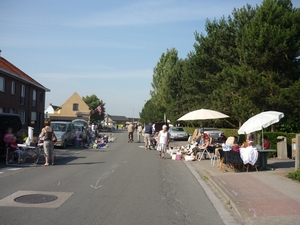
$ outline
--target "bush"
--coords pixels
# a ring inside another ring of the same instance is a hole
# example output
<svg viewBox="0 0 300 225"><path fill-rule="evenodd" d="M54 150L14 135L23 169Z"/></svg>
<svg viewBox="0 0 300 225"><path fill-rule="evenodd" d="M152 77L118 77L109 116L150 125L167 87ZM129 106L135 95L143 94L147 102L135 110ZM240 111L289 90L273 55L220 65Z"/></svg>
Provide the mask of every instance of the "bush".
<svg viewBox="0 0 300 225"><path fill-rule="evenodd" d="M300 170L296 170L298 171L291 172L287 174L287 177L291 179L296 180L300 182Z"/></svg>

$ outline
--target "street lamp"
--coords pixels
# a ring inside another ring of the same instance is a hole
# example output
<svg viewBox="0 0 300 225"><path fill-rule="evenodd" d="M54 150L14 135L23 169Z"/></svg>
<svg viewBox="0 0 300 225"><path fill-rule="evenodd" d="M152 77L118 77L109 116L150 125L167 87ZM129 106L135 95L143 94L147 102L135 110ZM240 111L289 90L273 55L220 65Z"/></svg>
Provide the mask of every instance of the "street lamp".
<svg viewBox="0 0 300 225"><path fill-rule="evenodd" d="M133 110L133 114L132 123L134 123L134 108Z"/></svg>

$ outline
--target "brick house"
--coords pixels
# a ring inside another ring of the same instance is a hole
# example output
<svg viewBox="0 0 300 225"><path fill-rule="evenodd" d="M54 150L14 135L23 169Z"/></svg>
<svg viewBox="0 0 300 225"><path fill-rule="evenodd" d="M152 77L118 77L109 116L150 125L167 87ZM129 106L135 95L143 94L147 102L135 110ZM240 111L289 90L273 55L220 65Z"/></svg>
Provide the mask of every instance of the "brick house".
<svg viewBox="0 0 300 225"><path fill-rule="evenodd" d="M51 91L39 83L31 77L12 64L2 57L0 57L0 112L7 113L12 113L19 114L24 128L30 126L34 128L35 132L39 132L44 125L44 117L45 97L45 93Z"/></svg>

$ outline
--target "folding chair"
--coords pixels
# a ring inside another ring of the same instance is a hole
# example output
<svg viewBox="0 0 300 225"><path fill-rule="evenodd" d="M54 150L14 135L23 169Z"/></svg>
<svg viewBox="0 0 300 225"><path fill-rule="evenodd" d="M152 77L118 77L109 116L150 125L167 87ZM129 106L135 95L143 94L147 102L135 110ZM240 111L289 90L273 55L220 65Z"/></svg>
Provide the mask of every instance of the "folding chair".
<svg viewBox="0 0 300 225"><path fill-rule="evenodd" d="M204 155L204 154L209 156L210 159L212 159L212 157L209 152L207 148L203 149L203 152L202 152L199 159L198 160L198 161L202 161L201 160ZM212 139L210 136L210 144L212 140Z"/></svg>

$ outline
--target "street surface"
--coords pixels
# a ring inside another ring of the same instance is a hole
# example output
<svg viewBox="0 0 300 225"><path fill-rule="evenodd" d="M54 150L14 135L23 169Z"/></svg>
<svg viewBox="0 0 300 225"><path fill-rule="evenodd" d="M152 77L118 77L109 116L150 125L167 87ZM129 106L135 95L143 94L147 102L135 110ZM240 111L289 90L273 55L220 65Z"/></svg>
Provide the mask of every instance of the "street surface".
<svg viewBox="0 0 300 225"><path fill-rule="evenodd" d="M67 150L55 149L58 155L54 166L43 166L43 160L36 167L29 164L17 166L5 166L2 162L0 170L0 224L6 225L25 224L70 224L74 225L91 224L123 224L156 224L176 224L180 225L189 224L224 224L218 213L202 187L183 161L176 161L169 159L164 160L159 158L156 151L143 149L143 143L127 143L127 132L118 130L112 134L118 138L106 148L100 149L76 149L70 146ZM14 198L27 194L25 192L58 196L58 199L48 203L31 204L15 203Z"/></svg>

